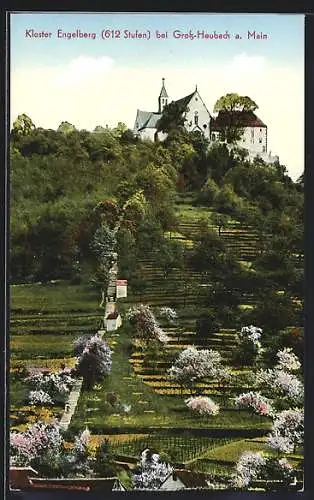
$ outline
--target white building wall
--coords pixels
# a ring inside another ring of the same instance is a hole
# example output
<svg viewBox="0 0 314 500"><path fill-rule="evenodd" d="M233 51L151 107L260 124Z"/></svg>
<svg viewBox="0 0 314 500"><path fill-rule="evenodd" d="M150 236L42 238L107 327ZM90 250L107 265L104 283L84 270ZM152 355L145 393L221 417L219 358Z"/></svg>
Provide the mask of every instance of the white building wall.
<svg viewBox="0 0 314 500"><path fill-rule="evenodd" d="M155 139L156 128L145 128L139 132L139 135L142 140L147 140L154 141ZM158 132L158 138L161 142L162 141L167 137L167 134L162 132Z"/></svg>
<svg viewBox="0 0 314 500"><path fill-rule="evenodd" d="M267 127L246 127L243 134L242 138L237 142L238 146L242 147L256 153L267 153Z"/></svg>
<svg viewBox="0 0 314 500"><path fill-rule="evenodd" d="M147 140L154 141L154 135L156 131L156 129L154 128L145 128L139 132L140 138L143 140Z"/></svg>
<svg viewBox="0 0 314 500"><path fill-rule="evenodd" d="M198 126L202 131L206 138L210 138L210 121L211 117L198 92L196 92L188 105L189 111L186 112L185 117L185 125L186 129L190 132L194 130L198 130ZM206 125L206 127L203 126Z"/></svg>

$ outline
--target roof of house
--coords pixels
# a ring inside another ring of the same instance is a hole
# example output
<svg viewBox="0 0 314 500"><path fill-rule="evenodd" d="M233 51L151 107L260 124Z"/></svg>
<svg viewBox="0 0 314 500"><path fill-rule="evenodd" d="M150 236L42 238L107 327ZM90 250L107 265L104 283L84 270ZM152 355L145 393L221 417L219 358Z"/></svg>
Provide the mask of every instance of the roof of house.
<svg viewBox="0 0 314 500"><path fill-rule="evenodd" d="M23 489L27 487L29 487L30 483L29 477L34 476L38 474L38 472L31 467L10 467L9 474L9 480L10 488L13 489Z"/></svg>
<svg viewBox="0 0 314 500"><path fill-rule="evenodd" d="M221 127L222 127L229 123L230 117L235 118L239 123L242 127L267 127L261 119L256 116L254 112L250 111L231 111L233 112L225 111L220 111L217 117L212 119L211 124L211 129L214 131L219 131Z"/></svg>
<svg viewBox="0 0 314 500"><path fill-rule="evenodd" d="M112 491L115 485L118 484L123 487L117 477L109 477L107 478L30 478L31 488L42 489L82 490L87 491L97 490L108 491Z"/></svg>
<svg viewBox="0 0 314 500"><path fill-rule="evenodd" d="M119 312L115 311L113 312L108 314L105 319L108 320L113 320L118 318L119 316Z"/></svg>
<svg viewBox="0 0 314 500"><path fill-rule="evenodd" d="M201 473L197 473L186 469L176 469L166 478L165 482L171 475L174 480L179 479L183 483L186 488L208 488L208 484L205 478L205 475Z"/></svg>

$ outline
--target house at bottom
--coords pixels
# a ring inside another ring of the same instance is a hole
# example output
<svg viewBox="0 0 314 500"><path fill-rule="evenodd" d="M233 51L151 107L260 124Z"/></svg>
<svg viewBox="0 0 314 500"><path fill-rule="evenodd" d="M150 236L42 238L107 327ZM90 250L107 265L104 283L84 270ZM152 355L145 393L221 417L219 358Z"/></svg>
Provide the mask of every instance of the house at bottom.
<svg viewBox="0 0 314 500"><path fill-rule="evenodd" d="M11 467L9 475L9 485L11 491L33 491L38 490L43 492L48 491L80 491L91 492L93 491L103 493L115 491L126 491L125 487L122 484L117 477L93 478L46 478L38 477L38 473L30 467Z"/></svg>
<svg viewBox="0 0 314 500"><path fill-rule="evenodd" d="M164 481L160 487L160 490L168 491L172 491L186 489L208 489L212 487L209 482L206 478L204 474L192 471L185 469L175 469Z"/></svg>

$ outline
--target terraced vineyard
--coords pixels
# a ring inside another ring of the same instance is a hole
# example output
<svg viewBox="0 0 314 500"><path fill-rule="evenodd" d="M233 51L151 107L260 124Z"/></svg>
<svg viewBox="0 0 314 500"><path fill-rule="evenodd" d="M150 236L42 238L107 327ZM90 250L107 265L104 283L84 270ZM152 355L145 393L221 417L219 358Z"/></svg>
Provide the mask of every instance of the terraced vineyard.
<svg viewBox="0 0 314 500"><path fill-rule="evenodd" d="M127 299L122 301L124 309L135 303L145 303L157 309L161 306L172 306L177 310L179 318L177 327L162 326L170 339L165 349L156 356L148 356L141 350L132 346L129 332L122 325L117 334L108 333L108 339L115 335L116 342L114 346L112 374L90 394L82 394L72 425L73 432L84 423L100 438L114 436L113 442L118 452L134 459L146 446L167 454L179 462L189 462L189 466L199 470L225 472L235 461L215 460L215 450L233 441L250 442L267 434L270 424L268 418L251 415L248 411L235 409L233 399L236 395L251 388L243 381L250 368L232 366L232 382L223 389L218 383L208 382L200 383L196 385L202 394L209 395L222 407L218 417L198 418L190 413L183 402L191 393L169 379L168 371L178 353L189 346L198 346L219 350L225 364L230 366L235 345L235 330L223 329L207 339L197 336L195 332L196 320L201 312L200 301L205 292L202 282L202 274L187 268L183 270L175 267L166 277L162 268L157 266L153 256L148 254L138 269L138 278L143 284L142 289L132 290ZM184 216L180 218L178 232L170 236L184 242L188 253L193 244L193 239L203 225L201 219L195 217L195 210L185 203ZM235 224L224 236L231 246L237 246L240 238L241 260L250 260L256 250L252 244L252 233L247 229L241 229ZM120 407L112 408L106 400L106 394L114 390L120 397ZM120 409L126 405L131 409L126 414ZM210 451L214 455L209 459L202 456ZM251 447L262 449L264 445L255 443ZM251 297L244 297L246 305L250 302ZM206 211L198 210L203 218Z"/></svg>
<svg viewBox="0 0 314 500"><path fill-rule="evenodd" d="M16 375L22 367L45 368L54 371L59 371L62 364L68 367L73 367L75 362L73 355L73 340L80 335L88 334L96 330L101 316L96 313L98 297L91 290L76 286L71 286L64 283L52 283L47 285L19 285L11 287L10 334L10 417L12 429L22 430L26 422L36 420L36 408L30 406L27 402L27 388ZM53 413L58 419L63 411L63 407L55 407L47 411Z"/></svg>
<svg viewBox="0 0 314 500"><path fill-rule="evenodd" d="M233 398L238 394L251 388L244 380L250 368L232 366L232 354L235 348L235 330L225 328L208 338L202 338L195 333L196 321L202 311L201 300L205 293L201 273L192 270L175 268L166 276L162 268L157 266L153 256L148 254L139 266L137 279L144 284L141 289L130 289L129 297L118 301L122 314L133 303L146 303L156 310L161 306L173 306L178 312L178 325L171 327L161 324L170 339L166 348L153 357L133 345L130 330L124 325L116 332L108 332L104 334L112 350L112 372L90 392L82 392L70 427L70 432L77 432L87 425L97 441L108 437L114 447L117 462L129 461L134 464L140 452L145 448L149 447L165 454L174 462L196 470L220 474L229 472L243 449L262 450L265 446L263 439L270 426L270 420L242 410L234 409ZM14 372L21 365L43 367L59 370L61 363L73 367L72 346L73 340L81 335L98 331L103 313L99 308L99 295L85 287L56 283L48 285L17 286L12 288L11 319L11 415L12 428L22 428L25 423L37 418L33 408L27 407L25 399L25 387L21 381L14 378ZM225 365L231 367L232 375L231 382L223 387L217 382L203 382L196 385L200 393L211 396L221 407L221 414L208 418L196 417L186 408L185 400L191 393L169 379L168 371L178 353L189 346L197 346L219 350ZM180 219L177 233L170 235L185 242L186 252L190 251L194 238L202 226L202 219L209 211L193 208L187 203L178 204ZM235 224L221 234L230 247L240 251L239 259L249 261L257 250L256 236L248 229L240 228ZM118 403L112 406L106 397L110 391L118 394ZM253 297L243 296L243 304L255 303ZM63 408L53 408L56 417L60 416Z"/></svg>

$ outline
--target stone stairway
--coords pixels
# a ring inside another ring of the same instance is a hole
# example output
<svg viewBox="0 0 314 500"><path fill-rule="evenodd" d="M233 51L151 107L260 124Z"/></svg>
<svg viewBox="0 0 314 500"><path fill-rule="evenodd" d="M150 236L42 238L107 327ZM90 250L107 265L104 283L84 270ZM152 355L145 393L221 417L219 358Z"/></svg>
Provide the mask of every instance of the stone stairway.
<svg viewBox="0 0 314 500"><path fill-rule="evenodd" d="M76 380L71 391L69 396L68 401L65 406L65 410L63 414L59 423L60 427L65 431L67 430L70 424L71 420L76 408L80 394L82 386L83 380L82 378Z"/></svg>

